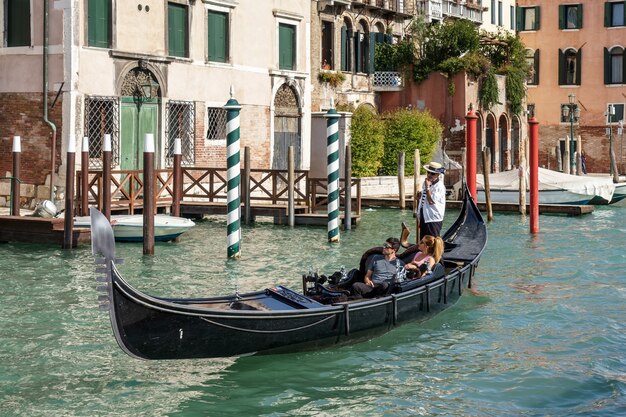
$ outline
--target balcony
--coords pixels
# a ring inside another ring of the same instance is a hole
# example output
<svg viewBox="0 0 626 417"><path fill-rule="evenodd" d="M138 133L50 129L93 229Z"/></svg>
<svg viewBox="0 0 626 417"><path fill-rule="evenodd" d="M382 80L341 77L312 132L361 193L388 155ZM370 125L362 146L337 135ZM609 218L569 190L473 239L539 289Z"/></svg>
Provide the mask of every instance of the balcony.
<svg viewBox="0 0 626 417"><path fill-rule="evenodd" d="M408 0L352 0L352 6L356 8L361 7L365 7L373 9L379 9L385 11L401 14L412 15L413 13L412 6Z"/></svg>
<svg viewBox="0 0 626 417"><path fill-rule="evenodd" d="M429 21L442 19L444 17L450 17L469 20L475 23L482 24L483 21L482 16L483 10L482 5L482 1L478 0L417 0L417 5L418 11L425 15Z"/></svg>
<svg viewBox="0 0 626 417"><path fill-rule="evenodd" d="M375 91L401 91L403 88L403 79L401 73L396 71L376 71L373 75L372 89Z"/></svg>

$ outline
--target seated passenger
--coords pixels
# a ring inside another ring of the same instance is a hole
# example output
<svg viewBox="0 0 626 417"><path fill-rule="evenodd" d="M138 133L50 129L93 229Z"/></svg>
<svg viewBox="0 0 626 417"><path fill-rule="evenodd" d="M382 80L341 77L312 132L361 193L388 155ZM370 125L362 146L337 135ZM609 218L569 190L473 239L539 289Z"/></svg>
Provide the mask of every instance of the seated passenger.
<svg viewBox="0 0 626 417"><path fill-rule="evenodd" d="M386 291L391 281L400 269L404 266L404 262L396 257L396 253L401 245L397 238L388 238L383 247L383 254L373 255L371 260L367 266L367 270L363 282L357 282L352 285L352 291L355 295L363 297L370 297L378 295L383 295Z"/></svg>
<svg viewBox="0 0 626 417"><path fill-rule="evenodd" d="M416 278L431 272L436 264L440 261L444 250L444 245L443 240L439 237L434 237L426 234L418 244L419 246L419 250L415 255L412 261L405 265L406 270L415 272Z"/></svg>

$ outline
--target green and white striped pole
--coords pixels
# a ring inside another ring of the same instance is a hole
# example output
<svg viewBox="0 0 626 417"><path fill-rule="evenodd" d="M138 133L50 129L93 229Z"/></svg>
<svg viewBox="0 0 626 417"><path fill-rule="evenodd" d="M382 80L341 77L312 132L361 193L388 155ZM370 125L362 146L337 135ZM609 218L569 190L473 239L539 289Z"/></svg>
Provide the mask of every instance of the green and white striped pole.
<svg viewBox="0 0 626 417"><path fill-rule="evenodd" d="M241 178L240 171L240 111L241 107L238 102L234 99L234 87L230 86L230 98L224 107L227 112L227 216L227 239L228 245L227 252L229 258L240 259L240 242L241 238L240 223L240 182Z"/></svg>
<svg viewBox="0 0 626 417"><path fill-rule="evenodd" d="M328 238L329 242L338 242L340 239L339 226L339 145L338 124L340 116L334 107L334 103L331 102L331 107L324 117L327 119L327 172L328 212Z"/></svg>

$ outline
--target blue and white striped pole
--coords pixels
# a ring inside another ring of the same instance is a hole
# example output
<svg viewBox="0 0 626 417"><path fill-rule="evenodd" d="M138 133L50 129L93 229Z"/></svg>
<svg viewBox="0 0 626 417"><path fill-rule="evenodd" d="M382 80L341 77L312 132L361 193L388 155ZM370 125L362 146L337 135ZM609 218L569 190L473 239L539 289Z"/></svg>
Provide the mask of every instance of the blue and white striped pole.
<svg viewBox="0 0 626 417"><path fill-rule="evenodd" d="M328 238L329 242L338 242L340 239L339 226L339 145L338 124L340 116L334 107L334 103L331 102L331 107L324 117L327 118L327 179L328 205Z"/></svg>
<svg viewBox="0 0 626 417"><path fill-rule="evenodd" d="M227 112L227 216L227 240L228 244L227 253L229 258L240 259L240 242L241 238L240 223L240 182L241 178L240 171L240 111L241 107L238 102L234 99L234 86L230 87L230 98L224 107Z"/></svg>

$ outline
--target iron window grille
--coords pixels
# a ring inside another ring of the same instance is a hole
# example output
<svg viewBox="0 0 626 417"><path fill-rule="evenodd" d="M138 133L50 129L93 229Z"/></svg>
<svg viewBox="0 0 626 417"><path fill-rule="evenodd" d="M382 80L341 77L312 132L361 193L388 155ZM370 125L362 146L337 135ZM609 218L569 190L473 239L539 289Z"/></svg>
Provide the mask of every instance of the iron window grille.
<svg viewBox="0 0 626 417"><path fill-rule="evenodd" d="M226 125L227 119L226 114L226 110L220 107L208 107L207 110L207 133L206 138L209 140L226 140L227 133L226 132Z"/></svg>
<svg viewBox="0 0 626 417"><path fill-rule="evenodd" d="M170 167L173 166L174 146L176 137L181 139L181 164L185 166L193 166L195 163L195 103L186 101L177 101L169 100L166 106L166 159L166 165Z"/></svg>
<svg viewBox="0 0 626 417"><path fill-rule="evenodd" d="M105 134L110 134L111 138L112 156L111 160L112 166L119 166L119 116L120 102L118 97L94 96L88 96L85 100L85 119L84 124L85 134L88 138L89 146L89 169L103 169L102 159L103 141Z"/></svg>

